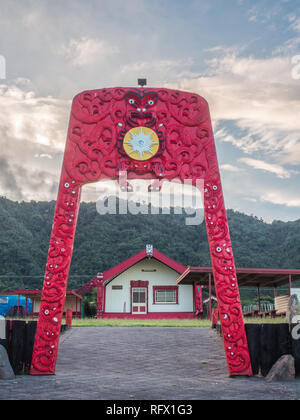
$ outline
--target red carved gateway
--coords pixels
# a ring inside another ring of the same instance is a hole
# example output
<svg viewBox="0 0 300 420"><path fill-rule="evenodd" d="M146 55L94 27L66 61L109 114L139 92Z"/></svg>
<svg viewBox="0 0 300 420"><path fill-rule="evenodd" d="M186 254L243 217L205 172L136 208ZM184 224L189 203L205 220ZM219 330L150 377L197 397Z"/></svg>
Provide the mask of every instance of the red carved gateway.
<svg viewBox="0 0 300 420"><path fill-rule="evenodd" d="M204 211L211 255L212 265L227 362L230 375L252 375L251 365L243 320L235 266L232 250L208 105L203 98L195 94L166 89L138 88L110 88L83 92L76 96L73 101L59 189L50 242L31 368L31 375L54 374L57 356L60 330L79 208L81 187L85 184L105 179L118 179L122 188L130 190L131 186L128 180L137 178L154 179L154 186L160 188L162 180L188 180L199 187L198 181L203 179L204 185L203 192ZM102 299L101 289L98 298Z"/></svg>

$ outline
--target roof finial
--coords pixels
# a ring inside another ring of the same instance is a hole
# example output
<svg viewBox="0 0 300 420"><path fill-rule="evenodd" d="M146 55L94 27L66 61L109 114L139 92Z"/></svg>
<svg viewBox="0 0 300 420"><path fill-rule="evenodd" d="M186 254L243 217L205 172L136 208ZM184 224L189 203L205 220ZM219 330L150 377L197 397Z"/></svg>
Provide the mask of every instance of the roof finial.
<svg viewBox="0 0 300 420"><path fill-rule="evenodd" d="M153 245L151 244L146 244L146 254L148 258L151 258L153 255Z"/></svg>
<svg viewBox="0 0 300 420"><path fill-rule="evenodd" d="M143 87L147 85L147 79L145 78L138 78L138 85L141 87Z"/></svg>

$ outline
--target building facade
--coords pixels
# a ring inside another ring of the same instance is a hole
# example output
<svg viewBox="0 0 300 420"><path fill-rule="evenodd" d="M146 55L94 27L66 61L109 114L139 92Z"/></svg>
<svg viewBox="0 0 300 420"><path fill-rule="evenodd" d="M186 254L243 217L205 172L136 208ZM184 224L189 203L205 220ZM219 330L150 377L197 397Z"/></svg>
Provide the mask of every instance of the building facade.
<svg viewBox="0 0 300 420"><path fill-rule="evenodd" d="M128 318L132 317L147 318L192 318L194 315L194 308L193 285L177 285L177 280L180 273L169 265L152 257L143 259L104 283L103 317L124 317Z"/></svg>

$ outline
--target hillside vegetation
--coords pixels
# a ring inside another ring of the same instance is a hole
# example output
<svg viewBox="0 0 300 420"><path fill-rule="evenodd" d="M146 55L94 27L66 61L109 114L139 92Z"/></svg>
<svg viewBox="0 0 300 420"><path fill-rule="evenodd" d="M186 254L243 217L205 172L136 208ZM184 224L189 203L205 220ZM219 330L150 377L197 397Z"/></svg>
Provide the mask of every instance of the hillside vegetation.
<svg viewBox="0 0 300 420"><path fill-rule="evenodd" d="M147 243L153 244L155 248L184 265L201 266L210 265L210 259L206 231L204 223L198 226L185 226L185 214L157 215L98 215L95 203L82 203L80 209L72 263L68 288L78 288L100 271L104 271L143 249ZM11 291L17 288L41 288L49 243L55 205L55 201L47 202L14 202L2 197L0 201L0 291ZM271 268L300 268L300 220L289 222L274 221L271 225L255 217L229 210L228 216L233 248L237 266L242 267Z"/></svg>

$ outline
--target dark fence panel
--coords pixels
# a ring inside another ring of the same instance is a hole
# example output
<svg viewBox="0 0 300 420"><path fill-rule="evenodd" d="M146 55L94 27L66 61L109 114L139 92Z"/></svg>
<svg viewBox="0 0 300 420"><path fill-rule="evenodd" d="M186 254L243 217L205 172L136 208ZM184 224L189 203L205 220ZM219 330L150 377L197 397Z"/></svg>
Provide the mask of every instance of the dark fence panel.
<svg viewBox="0 0 300 420"><path fill-rule="evenodd" d="M37 322L33 321L31 321L27 323L27 325L25 338L24 359L23 357L24 371L28 373L31 365L32 355L34 343L35 335L37 326Z"/></svg>
<svg viewBox="0 0 300 420"><path fill-rule="evenodd" d="M277 334L277 326L272 324L263 324L261 327L261 372L262 376L266 376L274 364L278 359L279 352Z"/></svg>
<svg viewBox="0 0 300 420"><path fill-rule="evenodd" d="M291 353L291 336L288 324L261 324L261 356L260 367L262 376L266 376L269 372L272 367L281 356Z"/></svg>
<svg viewBox="0 0 300 420"><path fill-rule="evenodd" d="M1 344L5 345L11 365L13 369L15 374L29 373L31 362L34 343L35 335L36 333L37 321L28 321L28 322L20 320L10 320L6 322L6 340L1 340ZM64 324L61 327L61 332L68 330L68 326Z"/></svg>
<svg viewBox="0 0 300 420"><path fill-rule="evenodd" d="M261 325L253 324L245 324L246 333L247 337L250 356L253 373L255 375L259 374L260 367L261 363Z"/></svg>
<svg viewBox="0 0 300 420"><path fill-rule="evenodd" d="M278 354L278 358L286 354L291 354L292 350L292 347L290 329L289 324L277 324L277 336Z"/></svg>
<svg viewBox="0 0 300 420"><path fill-rule="evenodd" d="M26 323L22 321L13 321L11 329L11 336L9 344L9 356L10 362L15 374L23 373L23 364L25 344L26 330Z"/></svg>
<svg viewBox="0 0 300 420"><path fill-rule="evenodd" d="M272 367L280 357L286 354L292 354L295 360L295 364L296 376L300 376L300 339L293 339L290 330L289 324L247 324L246 322L245 326L249 350L253 374L257 376L260 372L262 376L266 376ZM300 334L300 325L299 328L299 336Z"/></svg>

